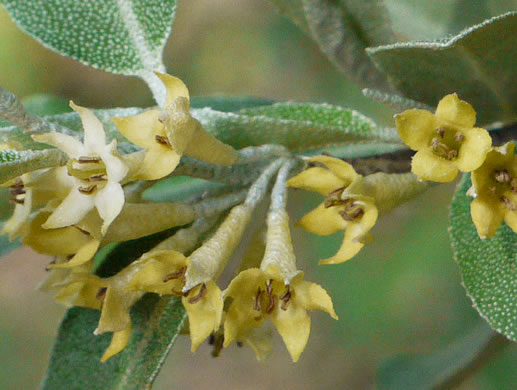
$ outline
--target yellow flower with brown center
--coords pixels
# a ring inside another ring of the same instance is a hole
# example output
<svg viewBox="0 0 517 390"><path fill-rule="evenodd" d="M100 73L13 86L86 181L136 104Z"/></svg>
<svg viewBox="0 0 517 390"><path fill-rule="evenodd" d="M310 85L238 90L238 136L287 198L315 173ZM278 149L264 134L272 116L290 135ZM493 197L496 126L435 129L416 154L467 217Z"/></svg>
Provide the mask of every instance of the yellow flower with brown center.
<svg viewBox="0 0 517 390"><path fill-rule="evenodd" d="M502 146L493 148L487 155L486 159L482 166L475 170L472 174L472 186L468 193L475 198L471 204L471 215L479 236L483 239L492 237L504 220L513 231L517 233L517 158L514 152L515 145L510 142Z"/></svg>
<svg viewBox="0 0 517 390"><path fill-rule="evenodd" d="M132 142L146 150L145 158L140 169L136 174L135 179L154 180L164 177L173 171L179 163L182 154L215 164L230 165L236 161L237 153L233 148L221 142L203 129L199 121L192 117L190 113L190 105L188 89L180 79L169 75L156 73L167 89L166 101L164 110L153 109L131 117L116 117L112 119L122 134Z"/></svg>
<svg viewBox="0 0 517 390"><path fill-rule="evenodd" d="M483 162L491 146L491 138L485 129L474 127L476 119L476 113L471 105L461 100L455 93L446 96L441 99L434 114L422 109L411 109L395 116L397 130L402 140L412 149L417 151L412 160L412 172L422 180L441 182L452 181L457 175L458 171L469 172L478 168Z"/></svg>
<svg viewBox="0 0 517 390"><path fill-rule="evenodd" d="M358 175L350 164L336 158L324 156L316 156L309 161L309 168L291 179L287 182L290 187L299 188L320 193L326 197L323 203L303 217L298 224L308 231L320 235L329 235L341 230L345 230L345 236L342 246L334 256L328 259L320 261L320 264L337 264L348 260L358 253L365 243L369 230L375 225L378 215L378 211L373 197L363 194L362 185L362 176Z"/></svg>

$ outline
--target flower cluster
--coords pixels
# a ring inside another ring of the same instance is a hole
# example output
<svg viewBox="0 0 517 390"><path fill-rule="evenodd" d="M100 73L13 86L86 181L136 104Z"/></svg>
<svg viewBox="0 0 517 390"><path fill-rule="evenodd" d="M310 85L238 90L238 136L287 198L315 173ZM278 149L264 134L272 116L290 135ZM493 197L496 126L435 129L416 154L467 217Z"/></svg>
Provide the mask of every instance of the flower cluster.
<svg viewBox="0 0 517 390"><path fill-rule="evenodd" d="M344 160L328 156L300 157L283 150L280 154L262 155L262 148L249 161L250 152L238 152L211 135L191 113L188 90L181 80L169 75L157 74L168 91L164 108L149 110L134 116L111 118L119 131L135 146L132 153L120 154L115 140L109 141L102 123L91 110L70 103L82 121L84 136L82 141L77 137L56 132L34 135L34 140L60 149L68 158L65 166L30 171L6 183L16 209L2 230L12 239L17 237L37 251L54 257L48 277L41 286L63 304L101 310L100 319L94 334L113 333L111 344L100 360L105 361L122 351L132 340L131 307L146 293L178 297L186 310L193 351L208 338L214 342L215 354L235 341L248 344L262 360L270 349L265 322L269 319L282 338L293 360L298 360L308 341L311 320L307 311L320 310L337 319L330 296L320 285L305 280L297 265L286 208L288 187L316 192L324 197L321 204L297 223L306 230L317 235L329 235L344 229L344 240L337 253L319 264L339 264L354 257L371 238L371 231L379 216L425 190L426 184L418 179L442 181L452 180L459 171L472 171L472 215L480 236L491 237L503 219L516 230L517 170L513 144L493 149L486 130L474 128L475 111L452 94L441 101L434 115L422 110L409 110L395 117L400 136L412 148L418 151L413 160L413 173L389 174L381 172L363 176ZM142 191L155 181L178 172L180 163L230 173L235 164L249 167L248 188L234 187L207 193L184 203L151 203L141 199ZM112 276L102 277L95 274L92 259L107 243L127 241L167 231L173 227L178 228L156 246ZM250 244L232 280L223 286L220 278L251 225L260 225L264 222L265 226ZM268 195L269 209L265 218L257 221L256 208ZM186 163L183 154L192 158Z"/></svg>
<svg viewBox="0 0 517 390"><path fill-rule="evenodd" d="M441 182L453 181L459 172L472 172L472 186L468 194L475 198L471 205L471 216L480 238L484 239L492 237L504 220L513 231L517 233L517 159L514 152L514 144L508 143L499 147L492 147L492 139L485 129L473 127L476 121L476 113L470 104L459 99L455 93L444 97L439 103L434 115L428 111L417 109L409 109L395 117L398 132L403 141L412 149L417 151L412 160L412 170L420 179Z"/></svg>

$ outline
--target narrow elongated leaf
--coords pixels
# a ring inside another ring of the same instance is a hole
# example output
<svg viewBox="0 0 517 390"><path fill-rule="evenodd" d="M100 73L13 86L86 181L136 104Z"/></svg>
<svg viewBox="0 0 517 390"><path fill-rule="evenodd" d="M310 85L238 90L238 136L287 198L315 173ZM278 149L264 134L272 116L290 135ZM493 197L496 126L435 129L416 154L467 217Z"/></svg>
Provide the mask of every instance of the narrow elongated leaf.
<svg viewBox="0 0 517 390"><path fill-rule="evenodd" d="M398 390L451 388L455 377L461 375L469 366L474 364L486 354L496 352L505 345L507 340L493 331L487 324L483 323L476 327L469 333L460 337L449 345L428 355L400 356L390 360L382 365L378 373L378 390Z"/></svg>
<svg viewBox="0 0 517 390"><path fill-rule="evenodd" d="M496 121L511 122L517 120L517 73L515 69L515 58L517 58L517 12L513 12L493 18L473 27L446 41L401 43L369 49L368 53L375 63L387 74L394 87L407 97L434 107L442 97L456 91L461 99L468 101L477 110L478 124L485 125Z"/></svg>
<svg viewBox="0 0 517 390"><path fill-rule="evenodd" d="M36 95L31 95L24 98L22 100L23 105L26 111L33 115L41 116L45 116L61 114L72 111L68 101L59 97L51 95L43 94L34 94Z"/></svg>
<svg viewBox="0 0 517 390"><path fill-rule="evenodd" d="M373 121L353 110L326 104L296 103L278 103L276 104L243 110L237 113L222 113L207 109L195 110L194 115L202 122L206 129L224 142L228 143L237 148L273 143L282 145L295 152L317 149L333 146L384 142L394 144L400 143L400 139L393 129L382 129L377 127Z"/></svg>
<svg viewBox="0 0 517 390"><path fill-rule="evenodd" d="M176 0L99 0L77 1L47 0L1 0L13 19L22 29L46 46L61 54L78 60L85 64L107 71L120 74L140 76L152 84L159 85L159 80L153 75L153 71L164 71L161 56L175 16Z"/></svg>
<svg viewBox="0 0 517 390"><path fill-rule="evenodd" d="M389 90L385 75L378 71L365 52L366 47L390 43L394 41L387 12L382 1L376 0L302 0L306 20L313 38L318 44L320 48L335 65L361 87L369 87L384 90Z"/></svg>
<svg viewBox="0 0 517 390"><path fill-rule="evenodd" d="M46 149L48 150L36 151L26 150L22 151L10 150L0 150L0 183L4 183L21 175L27 172L39 169L60 166L64 165L68 159L64 153L56 149Z"/></svg>
<svg viewBox="0 0 517 390"><path fill-rule="evenodd" d="M183 326L186 316L181 301L171 297L158 298L158 295L145 295L132 309L133 334L128 346L119 354L104 363L99 362L101 357L111 340L111 333L94 337L93 332L100 318L100 311L81 308L73 308L68 311L62 323L52 355L48 373L42 387L43 390L66 389L75 390L92 389L115 390L136 390L149 389L152 384L165 357Z"/></svg>
<svg viewBox="0 0 517 390"><path fill-rule="evenodd" d="M303 5L303 0L269 0L277 9L279 13L290 19L303 31L308 34L310 34L310 29L305 18L305 15Z"/></svg>
<svg viewBox="0 0 517 390"><path fill-rule="evenodd" d="M470 210L471 198L465 194L471 185L470 176L466 175L458 186L450 209L450 226L449 230L455 259L460 268L464 286L475 307L481 315L497 331L512 340L517 342L517 235L504 223L492 238L484 240L480 239L471 218Z"/></svg>

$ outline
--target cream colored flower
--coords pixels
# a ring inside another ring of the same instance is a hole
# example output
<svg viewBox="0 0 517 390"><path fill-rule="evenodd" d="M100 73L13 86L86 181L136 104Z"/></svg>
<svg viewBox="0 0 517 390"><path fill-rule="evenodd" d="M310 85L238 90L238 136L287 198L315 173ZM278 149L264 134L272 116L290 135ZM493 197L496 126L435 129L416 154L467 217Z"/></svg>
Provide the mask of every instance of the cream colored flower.
<svg viewBox="0 0 517 390"><path fill-rule="evenodd" d="M75 180L73 188L50 216L43 226L48 229L65 227L77 223L92 209L96 208L103 221L102 232L104 233L120 212L124 203L124 193L120 183L128 173L128 169L117 154L115 139L106 146L106 138L102 123L90 110L76 105L71 102L71 107L80 115L84 129L84 143L73 137L55 132L32 136L36 141L50 144L64 151L70 158L67 166L68 172Z"/></svg>

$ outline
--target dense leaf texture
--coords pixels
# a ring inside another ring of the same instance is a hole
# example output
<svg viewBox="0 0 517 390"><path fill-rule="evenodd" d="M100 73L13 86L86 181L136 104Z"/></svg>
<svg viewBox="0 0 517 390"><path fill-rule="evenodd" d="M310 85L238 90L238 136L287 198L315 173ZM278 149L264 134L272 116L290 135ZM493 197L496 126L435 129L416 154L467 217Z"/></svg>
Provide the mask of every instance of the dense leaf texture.
<svg viewBox="0 0 517 390"><path fill-rule="evenodd" d="M480 239L471 219L470 210L471 198L466 195L467 189L471 186L470 176L465 176L459 185L452 203L450 214L450 234L454 256L456 261L459 265L464 285L475 307L494 329L503 334L512 340L517 341L517 236L507 225L503 224L492 238L484 240Z"/></svg>
<svg viewBox="0 0 517 390"><path fill-rule="evenodd" d="M138 390L150 388L167 353L182 328L185 318L185 312L180 300L171 297L159 298L155 295L147 295L132 308L133 332L129 345L120 353L105 363L101 363L100 358L111 341L111 333L94 337L93 332L97 325L100 315L100 311L80 308L71 308L63 320L52 355L47 376L42 389L68 389L72 390L95 389L111 390L110 389Z"/></svg>
<svg viewBox="0 0 517 390"><path fill-rule="evenodd" d="M515 69L515 58L517 58L517 13L513 12L489 20L481 24L468 29L448 41L401 43L369 49L368 53L381 70L387 73L394 87L407 97L434 106L446 94L457 92L461 99L468 101L476 109L479 124L484 125L497 121L509 122L517 120L517 73Z"/></svg>
<svg viewBox="0 0 517 390"><path fill-rule="evenodd" d="M137 75L144 71L159 69L161 65L161 54L172 25L175 14L176 0L90 0L86 1L76 0L1 0L11 16L19 26L46 46L61 54L106 71L130 75Z"/></svg>
<svg viewBox="0 0 517 390"><path fill-rule="evenodd" d="M469 333L460 337L447 346L427 355L401 356L392 359L381 366L378 375L378 390L398 390L452 388L453 378L463 372L469 365L474 364L485 353L490 353L506 345L504 337L498 335L487 325L483 323L476 327Z"/></svg>

